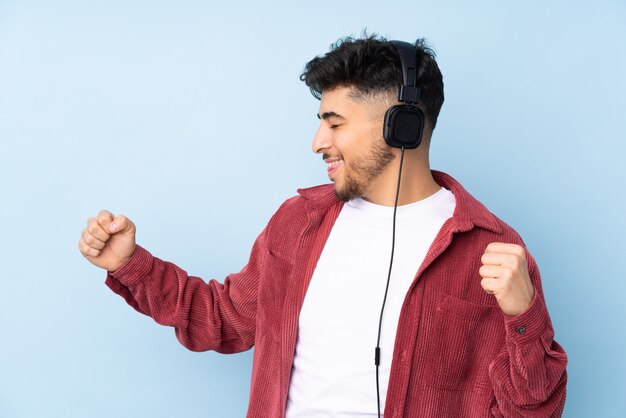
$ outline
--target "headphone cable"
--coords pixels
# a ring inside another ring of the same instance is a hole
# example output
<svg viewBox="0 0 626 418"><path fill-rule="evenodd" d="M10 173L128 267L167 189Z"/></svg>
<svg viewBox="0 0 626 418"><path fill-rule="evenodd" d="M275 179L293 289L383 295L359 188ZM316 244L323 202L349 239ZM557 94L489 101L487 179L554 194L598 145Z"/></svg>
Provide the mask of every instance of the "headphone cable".
<svg viewBox="0 0 626 418"><path fill-rule="evenodd" d="M392 239L391 254L388 275L384 297L379 320L377 343L375 350L376 382L378 414L378 418L381 418L380 401L379 376L380 354L380 344L382 324L383 315L388 292L389 286L393 263L395 245L396 215L398 203L400 188L402 169L405 149L403 145L401 148L401 155L398 178L396 194L393 213L392 230Z"/></svg>

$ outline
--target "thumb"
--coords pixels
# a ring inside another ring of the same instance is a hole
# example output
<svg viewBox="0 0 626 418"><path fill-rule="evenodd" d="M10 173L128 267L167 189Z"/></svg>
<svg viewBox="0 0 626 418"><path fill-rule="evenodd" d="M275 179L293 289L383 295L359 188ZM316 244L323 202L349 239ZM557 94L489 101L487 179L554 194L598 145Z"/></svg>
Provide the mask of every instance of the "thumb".
<svg viewBox="0 0 626 418"><path fill-rule="evenodd" d="M124 233L130 231L135 226L128 218L123 215L119 215L111 222L109 226L109 230L111 234L118 233Z"/></svg>

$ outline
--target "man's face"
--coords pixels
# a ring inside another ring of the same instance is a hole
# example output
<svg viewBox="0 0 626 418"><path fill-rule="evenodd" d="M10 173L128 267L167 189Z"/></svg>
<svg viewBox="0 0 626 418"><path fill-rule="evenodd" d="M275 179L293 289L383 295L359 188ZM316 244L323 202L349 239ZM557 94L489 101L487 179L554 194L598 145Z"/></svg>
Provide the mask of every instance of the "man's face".
<svg viewBox="0 0 626 418"><path fill-rule="evenodd" d="M322 120L313 141L312 148L315 153L323 153L323 159L328 165L328 176L335 185L335 192L340 199L346 201L359 197L366 197L369 189L374 181L389 165L395 157L390 148L386 145L382 136L383 119L386 106L382 103L357 102L349 96L352 90L347 87L342 87L329 91L323 91L318 117Z"/></svg>

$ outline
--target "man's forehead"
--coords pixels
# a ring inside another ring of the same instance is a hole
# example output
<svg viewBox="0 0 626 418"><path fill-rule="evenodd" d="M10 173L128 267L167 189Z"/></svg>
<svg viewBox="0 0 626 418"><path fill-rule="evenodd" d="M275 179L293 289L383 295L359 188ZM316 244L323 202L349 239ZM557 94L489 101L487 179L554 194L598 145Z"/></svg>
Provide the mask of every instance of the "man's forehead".
<svg viewBox="0 0 626 418"><path fill-rule="evenodd" d="M362 116L370 117L377 117L383 114L392 103L386 103L386 96L382 95L378 97L374 96L370 99L362 98L360 101L353 93L353 88L349 87L339 87L331 90L322 92L319 110L317 117L322 120L330 118L338 118L345 119Z"/></svg>
<svg viewBox="0 0 626 418"><path fill-rule="evenodd" d="M351 89L347 87L340 87L331 90L322 92L318 116L319 119L338 118L345 119L348 115L357 111L361 105L355 102L350 95Z"/></svg>

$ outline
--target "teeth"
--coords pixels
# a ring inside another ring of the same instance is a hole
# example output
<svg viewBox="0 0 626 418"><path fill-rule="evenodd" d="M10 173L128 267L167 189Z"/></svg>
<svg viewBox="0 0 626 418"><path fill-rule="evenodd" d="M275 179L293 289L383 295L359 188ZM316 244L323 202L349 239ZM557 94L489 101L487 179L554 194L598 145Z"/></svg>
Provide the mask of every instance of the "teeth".
<svg viewBox="0 0 626 418"><path fill-rule="evenodd" d="M338 166L342 164L343 164L343 160L339 160L337 161L336 161L328 163L328 166L333 168Z"/></svg>

